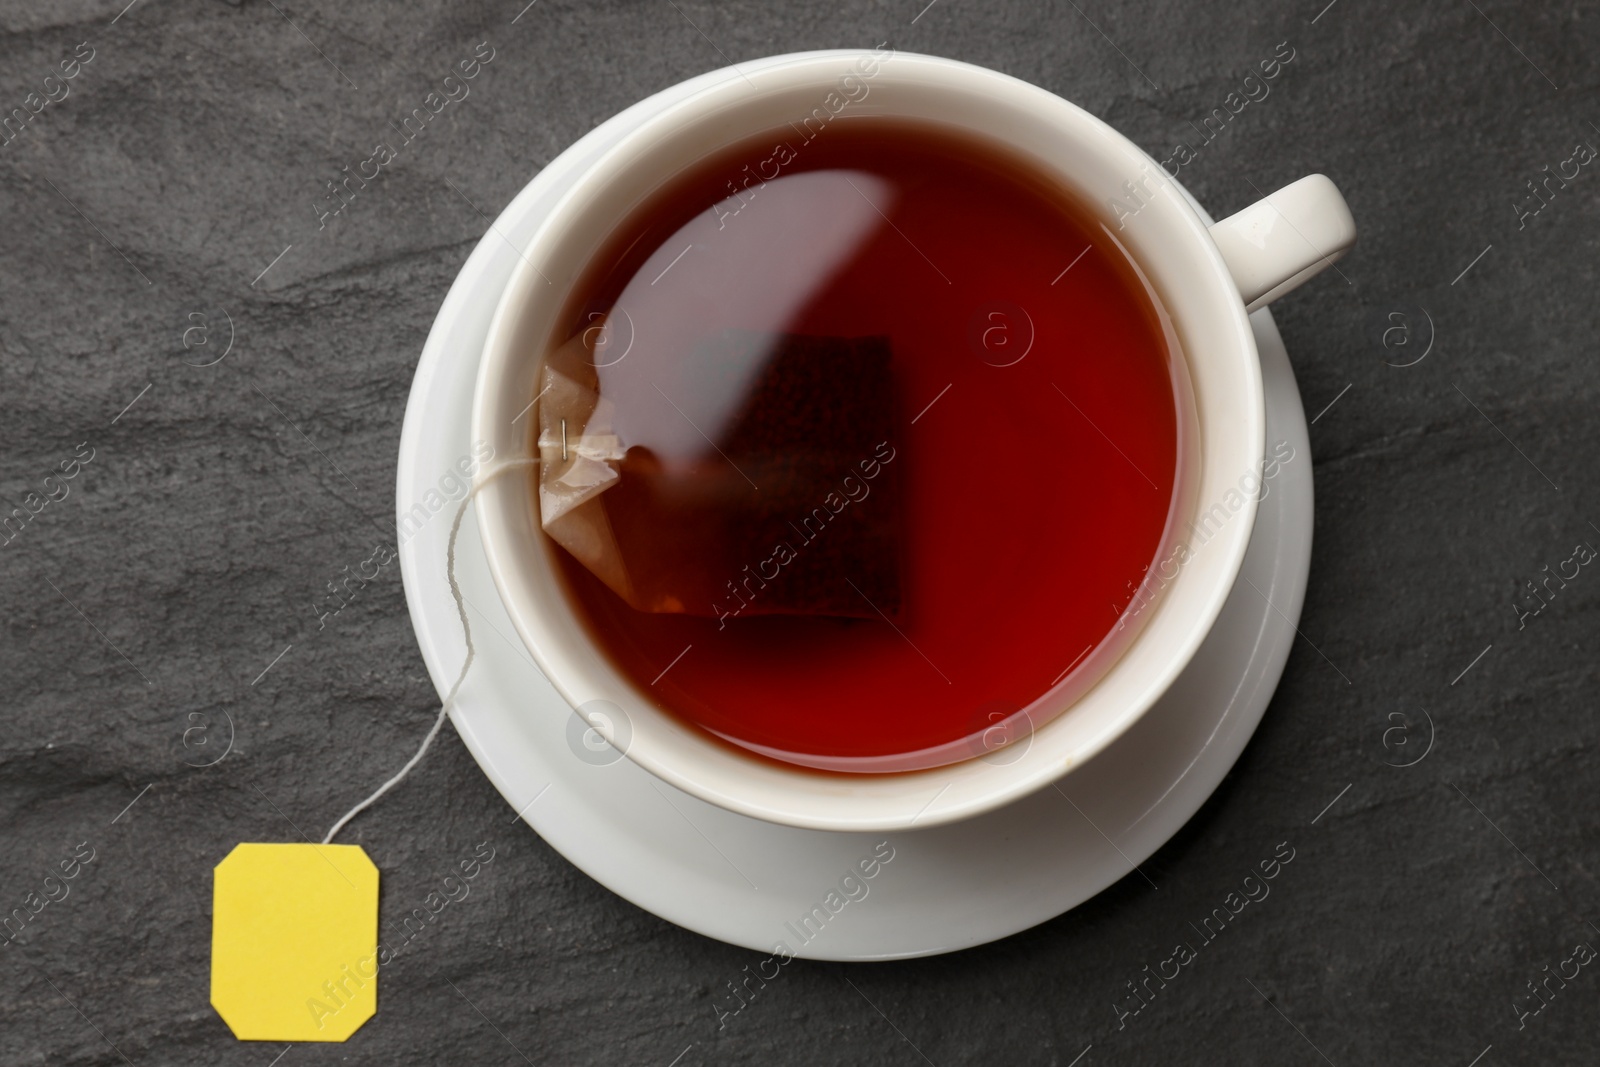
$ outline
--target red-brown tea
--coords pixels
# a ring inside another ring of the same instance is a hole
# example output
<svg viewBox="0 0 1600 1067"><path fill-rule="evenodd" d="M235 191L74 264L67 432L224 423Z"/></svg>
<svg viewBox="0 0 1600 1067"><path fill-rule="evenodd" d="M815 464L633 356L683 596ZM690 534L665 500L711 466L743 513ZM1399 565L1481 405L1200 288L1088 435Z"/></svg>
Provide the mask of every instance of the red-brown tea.
<svg viewBox="0 0 1600 1067"><path fill-rule="evenodd" d="M786 128L735 147L674 178L618 228L569 301L565 336L579 338L605 411L614 483L597 497L628 578L602 581L596 568L553 546L571 601L607 658L664 710L736 746L808 767L869 771L937 765L986 751L985 733L1025 708L1036 727L1109 664L1091 653L1108 641L1163 544L1178 474L1181 372L1153 298L1101 219L1022 157L972 136L866 116L842 116L820 131ZM562 456L601 439L562 423Z"/></svg>

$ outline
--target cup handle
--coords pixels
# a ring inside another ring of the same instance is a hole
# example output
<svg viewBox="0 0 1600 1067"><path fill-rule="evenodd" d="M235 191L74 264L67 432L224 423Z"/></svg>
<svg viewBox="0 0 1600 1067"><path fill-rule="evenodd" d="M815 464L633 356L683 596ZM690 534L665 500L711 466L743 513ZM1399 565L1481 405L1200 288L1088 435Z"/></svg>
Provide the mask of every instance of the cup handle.
<svg viewBox="0 0 1600 1067"><path fill-rule="evenodd" d="M1342 257L1356 241L1356 228L1347 204L1331 180L1322 174L1312 174L1271 193L1256 203L1210 227L1211 234L1250 312L1294 289Z"/></svg>

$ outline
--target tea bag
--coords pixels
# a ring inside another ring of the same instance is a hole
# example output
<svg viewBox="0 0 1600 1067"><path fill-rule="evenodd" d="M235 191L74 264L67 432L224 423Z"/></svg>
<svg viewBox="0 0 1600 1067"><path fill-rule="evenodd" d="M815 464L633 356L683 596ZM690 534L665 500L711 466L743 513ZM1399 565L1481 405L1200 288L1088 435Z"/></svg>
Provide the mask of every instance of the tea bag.
<svg viewBox="0 0 1600 1067"><path fill-rule="evenodd" d="M552 537L629 603L638 606L599 495L619 481L619 466L626 454L612 428L613 406L598 395L598 376L584 334L580 334L548 357L541 376L539 453L540 457L539 501L541 525Z"/></svg>
<svg viewBox="0 0 1600 1067"><path fill-rule="evenodd" d="M540 520L546 532L629 605L640 611L728 618L771 615L895 616L901 607L899 468L893 430L894 397L888 342L884 337L839 338L726 330L707 337L658 381L630 383L652 403L652 417L683 420L706 444L699 454L663 456L630 436L614 403L602 394L599 375L585 340L591 329L549 355L540 380ZM683 406L711 394L730 398L721 422L703 431ZM648 363L639 360L627 373L649 375Z"/></svg>

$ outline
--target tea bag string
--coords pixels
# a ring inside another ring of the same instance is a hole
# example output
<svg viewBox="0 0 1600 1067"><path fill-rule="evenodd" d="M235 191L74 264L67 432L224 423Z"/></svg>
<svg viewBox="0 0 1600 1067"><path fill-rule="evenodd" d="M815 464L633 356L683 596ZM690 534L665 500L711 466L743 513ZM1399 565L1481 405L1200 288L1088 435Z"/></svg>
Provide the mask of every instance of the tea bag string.
<svg viewBox="0 0 1600 1067"><path fill-rule="evenodd" d="M441 703L439 713L415 754L397 773L338 820L327 833L321 844L330 844L337 833L349 822L400 783L423 758L443 726L457 694L475 657L475 650L465 603L455 572L457 537L467 509L478 492L505 471L536 465L542 461L536 456L508 460L480 474L460 503L453 519L447 544L447 580L463 631L466 653L458 675Z"/></svg>

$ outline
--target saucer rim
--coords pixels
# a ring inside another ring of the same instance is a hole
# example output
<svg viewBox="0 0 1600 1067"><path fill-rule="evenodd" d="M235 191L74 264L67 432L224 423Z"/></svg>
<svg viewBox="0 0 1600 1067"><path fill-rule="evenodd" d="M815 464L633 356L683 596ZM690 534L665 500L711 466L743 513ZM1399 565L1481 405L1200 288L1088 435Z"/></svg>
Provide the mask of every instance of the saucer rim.
<svg viewBox="0 0 1600 1067"><path fill-rule="evenodd" d="M1231 768L1258 725L1288 657L1309 571L1312 487L1309 469L1301 480L1305 496L1290 502L1293 481L1285 484L1277 506L1292 527L1301 512L1300 537L1287 528L1277 548L1277 577L1264 596L1281 619L1262 609L1267 630L1254 639L1246 669L1229 701L1214 711L1210 733L1175 780L1148 783L1126 828L1103 818L1101 822L1140 840L1072 859L1088 872L1066 897L1051 885L1048 865L1025 909L977 909L973 901L949 902L920 882L894 891L901 897L891 932L867 926L849 943L796 951L800 958L847 960L904 958L950 951L1005 937L1062 914L1128 874L1189 821ZM478 686L467 684L450 717L471 753L521 818L577 867L613 891L654 914L704 935L760 951L771 948L770 927L751 916L790 888L750 892L718 869L715 856L693 856L699 838L718 846L679 808L699 837L683 830L671 849L654 848L669 866L651 866L644 857L611 849L625 835L585 804L538 805L545 791L560 778L504 765L489 736L492 721L508 710L479 700ZM652 103L653 98L633 106L589 133L560 158L574 160L562 168L553 163L518 194L474 249L443 302L418 363L401 436L397 479L397 518L437 472L426 461L440 452L422 447L451 418L438 419L434 410L451 375L470 379L455 421L469 440L470 399L481 349L451 344L461 322L475 316L473 289L515 255L503 234L521 229L514 219L528 211L575 162L577 152ZM460 667L459 623L436 574L424 581L423 566L442 569L442 524L436 521L425 533L401 542L400 553L407 603L430 676L442 695ZM814 858L865 837L841 831L795 830L723 811L680 792L677 802L657 788L670 807L686 805L748 843L761 839ZM1262 360L1281 360L1277 415L1290 423L1268 437L1288 436L1311 460L1303 408L1269 311L1250 316ZM978 849L962 831L996 816L991 813L963 824L891 833L909 846L944 839ZM575 779L569 772L562 781L607 789L603 775ZM462 529L467 552L480 551L474 531ZM485 636L482 656L496 659L495 645ZM702 80L728 76L725 70L701 75ZM481 314L484 328L498 298ZM639 775L649 776L630 761L620 761ZM540 676L547 697L560 699ZM1177 185L1204 219L1204 210Z"/></svg>

